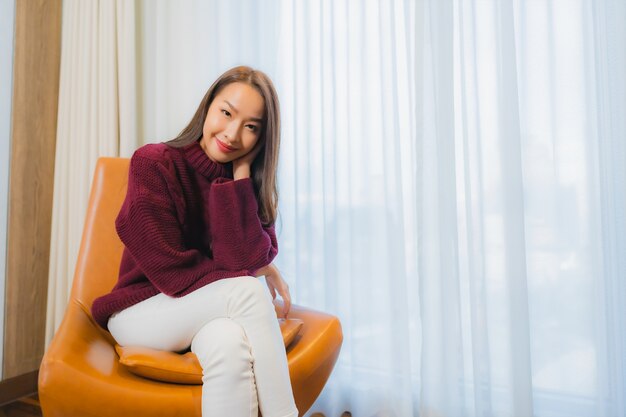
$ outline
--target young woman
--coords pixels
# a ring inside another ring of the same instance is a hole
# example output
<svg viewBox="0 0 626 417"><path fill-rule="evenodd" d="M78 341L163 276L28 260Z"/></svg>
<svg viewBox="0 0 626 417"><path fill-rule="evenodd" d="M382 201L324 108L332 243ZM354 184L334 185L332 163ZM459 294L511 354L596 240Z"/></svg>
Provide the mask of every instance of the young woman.
<svg viewBox="0 0 626 417"><path fill-rule="evenodd" d="M278 293L284 300L283 316L287 316L290 306L289 288L272 262L278 251L274 226L277 212L276 176L280 138L279 102L273 84L265 74L247 67L236 67L221 75L209 89L191 121L178 137L168 142L142 146L131 157L127 195L116 221L116 231L125 246L117 284L110 293L95 300L92 308L93 318L123 346L144 346L160 350L181 351L191 347L203 369L202 416L257 417L259 407L264 417L290 417L298 415L291 388L285 350L272 300ZM256 277L266 276L269 293Z"/></svg>

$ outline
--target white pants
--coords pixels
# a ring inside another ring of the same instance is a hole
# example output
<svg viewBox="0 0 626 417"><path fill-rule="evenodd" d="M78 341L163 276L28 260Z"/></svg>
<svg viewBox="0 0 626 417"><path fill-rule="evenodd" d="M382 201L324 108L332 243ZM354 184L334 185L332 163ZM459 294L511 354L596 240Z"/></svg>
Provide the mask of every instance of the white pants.
<svg viewBox="0 0 626 417"><path fill-rule="evenodd" d="M109 319L108 326L112 335L121 346L143 346L159 350L180 351L189 348L196 354L203 369L202 406L202 416L257 417L259 407L264 417L294 417L298 416L292 392L284 344L270 293L264 284L255 277L245 276L219 280L180 298L173 298L161 293L115 314Z"/></svg>

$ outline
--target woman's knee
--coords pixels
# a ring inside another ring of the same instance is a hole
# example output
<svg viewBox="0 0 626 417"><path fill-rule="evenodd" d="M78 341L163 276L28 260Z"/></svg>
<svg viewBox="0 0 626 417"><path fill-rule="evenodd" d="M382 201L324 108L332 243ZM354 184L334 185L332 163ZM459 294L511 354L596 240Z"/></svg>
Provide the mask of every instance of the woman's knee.
<svg viewBox="0 0 626 417"><path fill-rule="evenodd" d="M192 339L191 350L195 353L203 369L212 368L223 366L223 369L237 369L236 364L248 364L252 359L250 348L245 332L241 326L230 318L223 317L214 319L203 326Z"/></svg>
<svg viewBox="0 0 626 417"><path fill-rule="evenodd" d="M242 277L238 284L234 293L232 294L233 300L239 303L243 306L260 307L273 310L272 298L266 286L260 279L253 277Z"/></svg>

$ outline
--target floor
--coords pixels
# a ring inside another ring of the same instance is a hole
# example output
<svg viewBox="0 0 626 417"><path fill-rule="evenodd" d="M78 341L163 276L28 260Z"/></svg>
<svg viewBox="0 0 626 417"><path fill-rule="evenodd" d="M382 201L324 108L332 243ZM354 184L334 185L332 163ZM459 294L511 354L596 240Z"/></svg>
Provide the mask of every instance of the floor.
<svg viewBox="0 0 626 417"><path fill-rule="evenodd" d="M7 404L1 407L0 408L0 417L42 417L41 410L39 404L38 396L36 395L30 397L26 397L12 403Z"/></svg>
<svg viewBox="0 0 626 417"><path fill-rule="evenodd" d="M0 407L0 417L42 417L42 415L39 403L38 396L34 395L35 396L24 398L12 403ZM322 414L316 413L310 417L324 417ZM350 413L344 413L341 417L350 417Z"/></svg>

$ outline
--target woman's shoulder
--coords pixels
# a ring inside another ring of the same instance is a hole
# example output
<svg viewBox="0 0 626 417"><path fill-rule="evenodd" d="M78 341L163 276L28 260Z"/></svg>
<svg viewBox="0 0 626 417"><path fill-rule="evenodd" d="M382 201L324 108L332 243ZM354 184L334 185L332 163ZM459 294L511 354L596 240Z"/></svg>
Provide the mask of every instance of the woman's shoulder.
<svg viewBox="0 0 626 417"><path fill-rule="evenodd" d="M130 162L130 173L139 177L153 177L157 176L162 177L169 182L174 181L178 176L178 168L182 162L180 152L176 152L176 150L165 143L151 143L142 146L135 151L132 156Z"/></svg>
<svg viewBox="0 0 626 417"><path fill-rule="evenodd" d="M139 158L152 160L156 162L167 163L177 156L177 152L171 152L172 148L165 143L149 143L138 148L134 153L131 159L135 159Z"/></svg>

